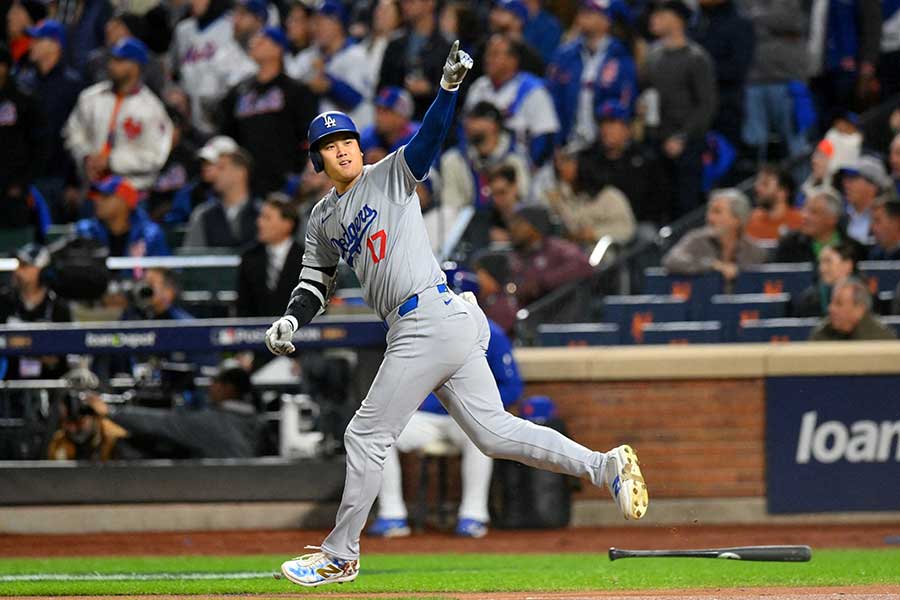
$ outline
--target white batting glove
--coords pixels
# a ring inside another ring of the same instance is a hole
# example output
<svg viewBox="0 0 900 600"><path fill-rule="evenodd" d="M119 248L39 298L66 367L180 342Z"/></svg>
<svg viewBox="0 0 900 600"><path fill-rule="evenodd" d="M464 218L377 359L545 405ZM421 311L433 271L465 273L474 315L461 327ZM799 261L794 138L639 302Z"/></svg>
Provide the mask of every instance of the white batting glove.
<svg viewBox="0 0 900 600"><path fill-rule="evenodd" d="M265 338L266 345L270 352L276 355L283 355L293 353L295 348L291 341L293 334L298 327L298 321L292 316L287 316L279 319L267 330Z"/></svg>
<svg viewBox="0 0 900 600"><path fill-rule="evenodd" d="M448 91L456 91L462 82L466 74L473 66L474 62L470 55L463 51L459 50L460 43L457 39L452 46L448 57L443 68L443 75L440 83L443 88Z"/></svg>

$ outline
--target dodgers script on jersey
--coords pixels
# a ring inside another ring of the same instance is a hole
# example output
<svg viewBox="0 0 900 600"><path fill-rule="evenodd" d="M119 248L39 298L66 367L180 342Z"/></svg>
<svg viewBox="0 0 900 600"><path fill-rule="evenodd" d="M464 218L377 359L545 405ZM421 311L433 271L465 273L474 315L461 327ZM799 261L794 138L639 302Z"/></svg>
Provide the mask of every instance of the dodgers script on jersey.
<svg viewBox="0 0 900 600"><path fill-rule="evenodd" d="M303 264L314 267L334 267L342 259L353 269L362 286L364 299L383 318L412 295L445 281L445 277L433 255L423 220L416 188L417 182L404 157L405 146L375 164L364 166L361 176L351 189L339 197L333 188L313 209L308 223Z"/></svg>

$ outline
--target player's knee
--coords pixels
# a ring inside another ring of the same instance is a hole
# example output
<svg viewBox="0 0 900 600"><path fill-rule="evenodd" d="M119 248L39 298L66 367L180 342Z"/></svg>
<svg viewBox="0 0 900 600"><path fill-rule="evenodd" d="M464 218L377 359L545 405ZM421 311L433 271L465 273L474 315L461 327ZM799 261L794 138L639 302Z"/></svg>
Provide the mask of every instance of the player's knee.
<svg viewBox="0 0 900 600"><path fill-rule="evenodd" d="M502 440L491 432L485 431L472 436L472 440L478 449L486 456L490 458L503 458Z"/></svg>

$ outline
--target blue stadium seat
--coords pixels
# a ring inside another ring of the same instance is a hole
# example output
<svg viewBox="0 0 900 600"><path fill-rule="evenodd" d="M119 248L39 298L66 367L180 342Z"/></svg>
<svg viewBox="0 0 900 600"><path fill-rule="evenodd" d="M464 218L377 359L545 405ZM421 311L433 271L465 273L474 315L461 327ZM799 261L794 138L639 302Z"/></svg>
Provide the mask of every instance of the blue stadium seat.
<svg viewBox="0 0 900 600"><path fill-rule="evenodd" d="M886 316L880 317L882 323L892 328L896 334L900 337L900 316L895 315L891 316Z"/></svg>
<svg viewBox="0 0 900 600"><path fill-rule="evenodd" d="M649 323L643 327L644 344L697 344L718 343L722 341L722 327L719 321L685 321L683 322L671 322Z"/></svg>
<svg viewBox="0 0 900 600"><path fill-rule="evenodd" d="M603 303L603 322L618 324L620 332L621 342L626 344L643 343L642 328L647 323L665 321L683 321L688 319L688 303L684 298L668 295L637 295L633 296L607 296Z"/></svg>
<svg viewBox="0 0 900 600"><path fill-rule="evenodd" d="M655 295L671 295L684 298L689 301L689 316L694 319L701 319L705 307L713 295L723 292L723 280L720 274L716 272L697 275L684 275L670 274L662 267L651 267L644 270L644 293Z"/></svg>
<svg viewBox="0 0 900 600"><path fill-rule="evenodd" d="M796 295L801 293L812 284L815 276L813 263L773 263L744 268L739 274L733 290L735 294L776 294L785 293Z"/></svg>
<svg viewBox="0 0 900 600"><path fill-rule="evenodd" d="M780 294L721 294L713 296L706 312L706 317L712 320L721 321L722 327L723 341L732 342L736 340L738 330L743 322L754 320L785 317L791 295L782 293Z"/></svg>
<svg viewBox="0 0 900 600"><path fill-rule="evenodd" d="M772 342L807 341L812 330L819 323L821 319L815 318L785 318L765 319L744 322L737 332L737 341L761 343Z"/></svg>
<svg viewBox="0 0 900 600"><path fill-rule="evenodd" d="M592 346L615 345L620 344L619 325L607 323L577 323L575 324L543 324L538 327L538 340L540 346Z"/></svg>
<svg viewBox="0 0 900 600"><path fill-rule="evenodd" d="M869 286L870 292L875 293L888 291L893 292L900 281L900 261L861 261L858 266L864 280L868 282Z"/></svg>

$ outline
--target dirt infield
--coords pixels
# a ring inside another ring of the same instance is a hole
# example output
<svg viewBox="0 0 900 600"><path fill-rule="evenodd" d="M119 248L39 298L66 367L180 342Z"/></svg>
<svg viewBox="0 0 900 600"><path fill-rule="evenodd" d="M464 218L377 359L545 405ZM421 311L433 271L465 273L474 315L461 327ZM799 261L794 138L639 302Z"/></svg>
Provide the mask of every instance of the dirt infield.
<svg viewBox="0 0 900 600"><path fill-rule="evenodd" d="M803 600L896 600L900 595L900 586L869 586L863 587L805 588L778 588L679 590L628 592L586 592L552 593L522 592L512 593L446 594L404 594L402 598L419 598L431 600L438 598L449 600L668 600L675 598L682 600L711 600L718 599L739 600L791 600L799 598ZM338 595L334 594L267 594L263 596L241 596L242 598L259 599L265 598L319 600L358 600L362 597L389 600L400 598L397 594ZM175 598L189 598L209 600L231 600L234 596L167 596L129 596L128 598L143 600L171 600ZM21 600L114 600L122 596L99 596L45 597L31 596Z"/></svg>
<svg viewBox="0 0 900 600"><path fill-rule="evenodd" d="M363 539L364 551L370 553L456 552L461 553L489 552L494 553L604 552L611 546L641 549L689 547L711 547L772 544L805 544L817 548L866 548L885 547L886 539L900 535L900 523L889 525L792 526L725 526L577 528L558 530L510 531L492 530L486 538L478 540L458 538L452 535L432 532L401 539ZM308 544L316 544L326 535L326 531L233 531L227 532L153 533L119 533L84 535L0 535L0 557L186 555L293 554Z"/></svg>

